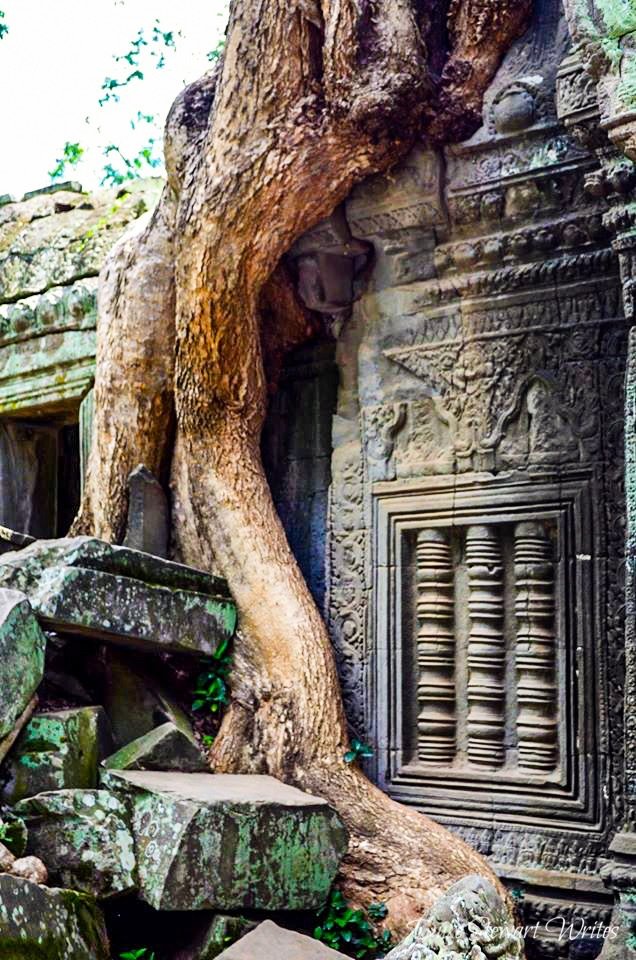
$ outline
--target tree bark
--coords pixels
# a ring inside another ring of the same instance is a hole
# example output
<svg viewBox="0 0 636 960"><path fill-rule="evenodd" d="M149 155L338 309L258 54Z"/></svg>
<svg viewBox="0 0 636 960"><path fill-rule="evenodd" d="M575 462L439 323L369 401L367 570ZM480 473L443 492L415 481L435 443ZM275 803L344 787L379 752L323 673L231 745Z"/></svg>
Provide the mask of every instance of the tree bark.
<svg viewBox="0 0 636 960"><path fill-rule="evenodd" d="M392 166L423 131L440 140L440 118L452 103L453 116L475 124L476 106L506 47L521 30L530 2L479 0L479 16L469 15L477 0L454 0L452 7L450 54L412 0L234 0L221 74L207 76L180 95L168 119L166 145L168 184L156 214L143 231L116 247L101 279L95 434L85 495L75 529L118 542L124 533L127 473L140 461L156 472L170 461L175 552L186 562L224 573L241 614L231 703L214 747L215 770L269 773L327 798L343 817L352 838L340 878L346 895L359 904L383 899L390 908L389 926L402 935L452 882L471 872L493 877L480 855L431 820L390 800L343 758L349 742L330 639L289 547L268 488L260 457L260 438L269 392L285 349L315 332L315 321L299 304L279 262L296 239L340 204L357 181ZM448 65L440 83L426 65L443 57ZM477 27L480 48L467 77L464 64L473 57Z"/></svg>

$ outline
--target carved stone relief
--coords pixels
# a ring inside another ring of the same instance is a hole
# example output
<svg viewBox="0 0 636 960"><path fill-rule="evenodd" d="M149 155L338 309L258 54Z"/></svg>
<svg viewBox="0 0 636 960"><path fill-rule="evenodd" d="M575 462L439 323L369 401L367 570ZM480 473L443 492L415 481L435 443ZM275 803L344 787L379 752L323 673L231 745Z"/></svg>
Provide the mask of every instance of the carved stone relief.
<svg viewBox="0 0 636 960"><path fill-rule="evenodd" d="M378 750L370 771L386 790L449 824L494 861L503 876L528 888L524 916L570 915L577 895L590 917L607 916L609 897L594 874L623 815L624 549L623 414L627 327L622 303L634 264L634 220L625 209L632 168L603 153L588 134L590 81L571 61L560 2L539 0L531 29L510 51L486 99L483 126L469 142L448 148L443 158L420 148L392 175L358 187L346 205L353 236L373 243L376 259L369 289L353 312L354 336L340 358L345 384L334 423L335 437L346 421L346 442L336 441L332 465L328 603L330 627L343 678L351 727ZM558 944L545 942L536 955L559 956ZM557 879L562 871L577 875L576 885Z"/></svg>

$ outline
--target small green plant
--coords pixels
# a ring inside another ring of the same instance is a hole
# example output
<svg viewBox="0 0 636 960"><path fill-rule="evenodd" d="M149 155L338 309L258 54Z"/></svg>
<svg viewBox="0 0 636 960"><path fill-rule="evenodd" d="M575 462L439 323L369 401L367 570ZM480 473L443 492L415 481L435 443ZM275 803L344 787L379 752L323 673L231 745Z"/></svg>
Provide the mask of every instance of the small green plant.
<svg viewBox="0 0 636 960"><path fill-rule="evenodd" d="M19 856L23 854L26 844L26 828L24 822L19 818L7 812L4 816L0 816L0 842L10 850L14 855Z"/></svg>
<svg viewBox="0 0 636 960"><path fill-rule="evenodd" d="M379 931L375 924L385 918L388 912L385 904L371 904L366 912L361 909L355 910L350 907L340 890L332 890L327 906L319 918L319 924L314 931L314 937L333 949L357 958L383 957L392 944L392 936L389 930Z"/></svg>
<svg viewBox="0 0 636 960"><path fill-rule="evenodd" d="M84 153L84 149L78 142L72 143L67 141L63 148L62 156L56 159L56 165L53 170L49 171L49 177L53 180L61 178L65 174L67 167L75 167L80 161Z"/></svg>
<svg viewBox="0 0 636 960"><path fill-rule="evenodd" d="M120 960L156 960L156 956L155 952L146 947L139 948L119 953Z"/></svg>
<svg viewBox="0 0 636 960"><path fill-rule="evenodd" d="M213 745L215 740L215 736L210 734L202 734L202 741L203 745L207 748L211 748Z"/></svg>
<svg viewBox="0 0 636 960"><path fill-rule="evenodd" d="M228 701L229 692L227 679L231 666L232 656L229 639L225 638L217 647L210 660L206 662L204 671L199 675L194 692L195 698L192 703L192 711L205 710L210 713L217 713Z"/></svg>
<svg viewBox="0 0 636 960"><path fill-rule="evenodd" d="M4 11L0 10L0 40L9 32L9 28L5 23L1 22L5 17Z"/></svg>
<svg viewBox="0 0 636 960"><path fill-rule="evenodd" d="M225 45L225 40L221 39L215 48L207 53L207 58L209 62L214 63L218 61L221 57L223 53Z"/></svg>
<svg viewBox="0 0 636 960"><path fill-rule="evenodd" d="M373 756L373 749L368 745L357 739L353 739L351 742L351 748L344 755L344 759L346 763L352 763L365 758L369 758Z"/></svg>

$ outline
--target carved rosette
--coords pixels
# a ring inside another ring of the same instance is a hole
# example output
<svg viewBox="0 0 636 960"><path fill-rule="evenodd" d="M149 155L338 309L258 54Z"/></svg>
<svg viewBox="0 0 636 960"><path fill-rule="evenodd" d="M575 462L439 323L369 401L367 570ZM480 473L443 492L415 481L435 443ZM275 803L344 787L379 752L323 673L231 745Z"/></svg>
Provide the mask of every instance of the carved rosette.
<svg viewBox="0 0 636 960"><path fill-rule="evenodd" d="M418 533L416 550L417 608L417 652L419 673L418 688L418 756L421 761L438 763L453 762L456 750L454 596L454 570L448 532L437 529L425 529Z"/></svg>
<svg viewBox="0 0 636 960"><path fill-rule="evenodd" d="M504 679L505 660L503 574L502 555L497 530L494 526L476 525L468 528L466 535L466 562L468 570L470 630L468 640L468 756L473 763L492 768L502 767L504 760L505 702Z"/></svg>
<svg viewBox="0 0 636 960"><path fill-rule="evenodd" d="M531 770L549 771L554 769L558 760L555 649L554 565L552 558L552 545L547 531L541 523L525 522L516 525L514 552L516 636L516 662L518 711L517 722L519 766Z"/></svg>

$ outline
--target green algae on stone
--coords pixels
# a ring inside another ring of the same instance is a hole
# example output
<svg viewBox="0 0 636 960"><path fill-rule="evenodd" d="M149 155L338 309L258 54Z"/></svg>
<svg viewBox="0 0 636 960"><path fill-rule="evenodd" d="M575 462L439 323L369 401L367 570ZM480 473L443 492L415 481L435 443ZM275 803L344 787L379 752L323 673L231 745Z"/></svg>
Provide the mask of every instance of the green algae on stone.
<svg viewBox="0 0 636 960"><path fill-rule="evenodd" d="M0 589L0 740L10 734L18 719L27 706L43 677L46 639L24 594L16 590Z"/></svg>
<svg viewBox="0 0 636 960"><path fill-rule="evenodd" d="M28 853L40 858L47 866L52 882L93 895L101 900L136 888L136 865L127 809L113 794L105 790L61 790L42 794L17 804L16 811L27 822L29 830Z"/></svg>
<svg viewBox="0 0 636 960"><path fill-rule="evenodd" d="M4 874L0 876L0 960L109 960L110 952L103 916L93 897L73 891L40 886L23 879Z"/></svg>
<svg viewBox="0 0 636 960"><path fill-rule="evenodd" d="M7 553L0 557L0 584L22 590L26 593L38 617L47 625L64 632L113 642L140 650L180 652L203 656L212 654L221 641L232 637L237 621L236 606L230 597L226 583L219 578L126 548L114 547L96 539L84 537L57 541L39 541L16 553Z"/></svg>
<svg viewBox="0 0 636 960"><path fill-rule="evenodd" d="M323 906L347 845L346 832L336 813L322 799L307 795L270 777L103 770L102 784L126 798L132 809L132 824L139 875L140 896L157 910L238 910L248 908L272 910L315 910Z"/></svg>
<svg viewBox="0 0 636 960"><path fill-rule="evenodd" d="M193 735L189 735L173 722L168 721L128 744L104 761L104 766L109 769L132 770L167 770L189 772L205 772L209 770Z"/></svg>
<svg viewBox="0 0 636 960"><path fill-rule="evenodd" d="M31 719L18 739L2 769L2 799L10 804L45 791L73 788L93 788L97 786L99 761L110 752L111 740L107 717L102 707L93 706L38 714Z"/></svg>

